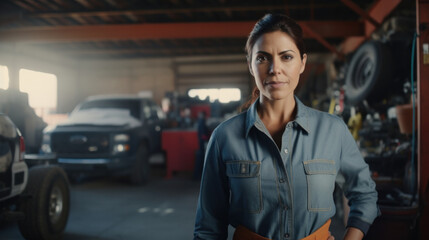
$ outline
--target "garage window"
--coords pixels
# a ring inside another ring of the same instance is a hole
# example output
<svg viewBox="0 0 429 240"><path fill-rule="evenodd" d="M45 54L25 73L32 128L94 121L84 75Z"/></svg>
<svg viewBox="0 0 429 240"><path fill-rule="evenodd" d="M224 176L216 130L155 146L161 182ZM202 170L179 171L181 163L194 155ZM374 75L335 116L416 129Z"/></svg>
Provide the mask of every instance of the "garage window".
<svg viewBox="0 0 429 240"><path fill-rule="evenodd" d="M212 88L208 89L190 89L188 92L188 96L192 98L198 97L201 100L207 100L207 98L210 102L214 102L217 100L221 103L227 103L235 101L240 101L241 99L241 93L240 89L236 88Z"/></svg>
<svg viewBox="0 0 429 240"><path fill-rule="evenodd" d="M25 69L21 69L19 73L20 79L20 91L28 93L29 101L29 105L35 110L36 114L42 117L52 112L55 112L57 107L57 77L53 74L41 72L34 71Z"/></svg>
<svg viewBox="0 0 429 240"><path fill-rule="evenodd" d="M8 68L5 66L1 66L0 64L0 89L8 89L9 85L9 81Z"/></svg>

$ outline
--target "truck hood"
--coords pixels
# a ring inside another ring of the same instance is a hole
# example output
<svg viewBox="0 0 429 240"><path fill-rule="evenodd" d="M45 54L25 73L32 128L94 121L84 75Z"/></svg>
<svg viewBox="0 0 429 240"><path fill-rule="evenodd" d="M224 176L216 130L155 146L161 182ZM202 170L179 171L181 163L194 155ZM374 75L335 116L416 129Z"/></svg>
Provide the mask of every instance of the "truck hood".
<svg viewBox="0 0 429 240"><path fill-rule="evenodd" d="M115 109L90 109L86 110L82 110L75 112L73 112L70 116L65 122L58 125L59 126L87 125L104 126L104 125L109 126L120 126L137 127L141 125L141 122L137 119L130 115L129 110Z"/></svg>

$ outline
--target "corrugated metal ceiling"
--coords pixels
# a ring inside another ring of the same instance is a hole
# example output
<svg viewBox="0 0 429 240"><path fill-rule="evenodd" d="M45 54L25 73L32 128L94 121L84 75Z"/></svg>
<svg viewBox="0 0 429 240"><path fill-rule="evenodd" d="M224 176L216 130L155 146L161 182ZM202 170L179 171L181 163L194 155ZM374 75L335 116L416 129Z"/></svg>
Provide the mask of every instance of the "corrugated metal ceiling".
<svg viewBox="0 0 429 240"><path fill-rule="evenodd" d="M49 51L75 59L84 58L129 58L237 54L244 54L244 46L247 35L255 21L267 13L285 13L308 27L306 42L308 50L312 52L327 52L330 46L335 47L349 37L364 35L364 21L371 22L374 18L366 16L358 9L368 12L377 4L387 1L367 0L352 1L348 0L247 0L208 0L204 1L188 0L147 0L143 1L131 0L127 1L115 0L11 0L0 2L0 42L22 44Z"/></svg>

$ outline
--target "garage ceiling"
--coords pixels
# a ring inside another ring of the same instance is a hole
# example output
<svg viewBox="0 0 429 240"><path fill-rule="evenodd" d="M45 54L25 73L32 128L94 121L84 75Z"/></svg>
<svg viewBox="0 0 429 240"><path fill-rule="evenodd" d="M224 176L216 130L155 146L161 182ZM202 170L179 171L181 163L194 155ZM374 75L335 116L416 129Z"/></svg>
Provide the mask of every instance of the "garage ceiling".
<svg viewBox="0 0 429 240"><path fill-rule="evenodd" d="M256 21L266 13L286 13L300 23L304 30L308 52L335 52L340 56L355 49L375 29L380 26L384 18L403 5L400 0L237 0L233 1L221 0L208 0L204 1L190 0L131 0L127 1L117 0L10 0L0 2L0 43L13 43L17 46L28 46L45 51L53 51L58 54L74 59L87 59L165 57L234 54L243 54L246 37Z"/></svg>

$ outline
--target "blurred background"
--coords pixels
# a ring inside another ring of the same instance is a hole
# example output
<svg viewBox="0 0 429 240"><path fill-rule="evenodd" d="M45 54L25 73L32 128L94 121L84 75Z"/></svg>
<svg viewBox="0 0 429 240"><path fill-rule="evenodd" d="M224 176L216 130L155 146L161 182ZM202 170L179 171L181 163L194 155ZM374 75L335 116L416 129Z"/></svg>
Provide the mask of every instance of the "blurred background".
<svg viewBox="0 0 429 240"><path fill-rule="evenodd" d="M379 191L379 202L383 215L377 219L366 239L429 239L429 230L420 227L428 224L429 178L429 152L424 147L429 134L426 124L429 116L424 110L429 100L423 94L429 87L429 17L429 2L424 0L291 0L241 1L213 0L205 1L183 0L142 1L96 0L6 0L0 2L0 111L9 117L20 131L25 141L25 161L29 168L40 165L56 165L64 169L70 182L70 212L63 239L190 239L193 235L193 226L205 145L213 129L221 122L238 113L241 105L249 99L255 83L248 70L244 48L247 37L256 21L267 13L286 13L303 27L308 59L305 72L301 76L296 95L308 106L340 116L348 125L359 146ZM335 193L337 214L332 231L340 240L348 208L340 188ZM22 239L15 221L2 220L0 228L0 239Z"/></svg>

